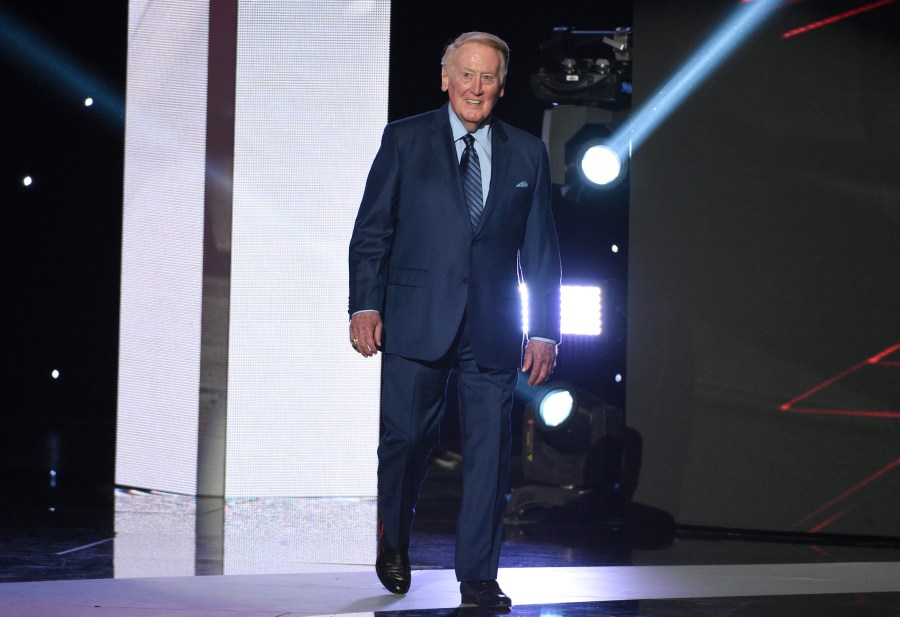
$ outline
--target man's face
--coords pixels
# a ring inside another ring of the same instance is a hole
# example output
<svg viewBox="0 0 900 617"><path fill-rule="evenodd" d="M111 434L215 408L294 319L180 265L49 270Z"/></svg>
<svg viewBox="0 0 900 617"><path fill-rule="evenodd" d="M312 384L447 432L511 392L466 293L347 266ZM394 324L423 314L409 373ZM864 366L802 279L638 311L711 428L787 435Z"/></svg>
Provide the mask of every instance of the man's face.
<svg viewBox="0 0 900 617"><path fill-rule="evenodd" d="M448 92L451 107L468 132L474 132L485 118L489 116L497 101L503 94L500 71L501 61L499 52L493 48L478 42L469 42L461 46L453 55L449 65L442 67L442 90Z"/></svg>

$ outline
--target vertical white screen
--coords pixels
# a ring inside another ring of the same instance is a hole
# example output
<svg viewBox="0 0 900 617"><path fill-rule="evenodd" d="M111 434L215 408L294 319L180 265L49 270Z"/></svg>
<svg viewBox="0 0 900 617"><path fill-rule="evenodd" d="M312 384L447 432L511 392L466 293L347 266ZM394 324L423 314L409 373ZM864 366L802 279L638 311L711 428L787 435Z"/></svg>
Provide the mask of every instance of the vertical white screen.
<svg viewBox="0 0 900 617"><path fill-rule="evenodd" d="M193 494L196 488L202 280L203 217L205 174L208 20L207 2L131 2L129 14L120 332L120 353L116 467L116 484Z"/></svg>
<svg viewBox="0 0 900 617"><path fill-rule="evenodd" d="M232 237L215 237L217 248L231 251L228 367L225 495L229 496L374 497L381 361L363 359L350 349L347 330L347 246L366 175L386 121L390 2L383 0L306 1L239 1L238 12ZM201 366L203 279L204 189L207 183L206 118L210 3L191 0L160 2L131 0L130 12L116 484L191 494L197 491Z"/></svg>
<svg viewBox="0 0 900 617"><path fill-rule="evenodd" d="M389 35L389 1L346 0L311 2L277 1L239 3L229 355L226 490L228 496L374 496L378 425L380 361L363 359L350 349L347 328L347 246L369 166L375 154L386 118Z"/></svg>

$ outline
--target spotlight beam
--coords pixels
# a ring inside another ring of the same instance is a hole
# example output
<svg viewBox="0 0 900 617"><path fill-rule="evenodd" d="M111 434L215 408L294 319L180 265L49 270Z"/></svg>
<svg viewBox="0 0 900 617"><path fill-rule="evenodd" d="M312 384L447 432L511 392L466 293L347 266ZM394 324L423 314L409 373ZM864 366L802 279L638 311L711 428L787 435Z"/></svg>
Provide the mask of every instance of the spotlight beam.
<svg viewBox="0 0 900 617"><path fill-rule="evenodd" d="M83 101L86 95L92 96L95 103L110 110L115 118L122 119L124 112L124 101L114 90L69 58L67 54L44 41L17 22L4 11L0 10L0 47L12 57L22 56L35 65L36 73L41 72L49 77L49 83L60 86L65 92L77 91L74 100Z"/></svg>
<svg viewBox="0 0 900 617"><path fill-rule="evenodd" d="M680 105L690 94L697 87L727 59L735 49L743 43L756 26L766 19L782 0L760 0L740 5L708 39L704 41L677 72L617 130L610 143L623 158L629 156L631 151L639 147Z"/></svg>

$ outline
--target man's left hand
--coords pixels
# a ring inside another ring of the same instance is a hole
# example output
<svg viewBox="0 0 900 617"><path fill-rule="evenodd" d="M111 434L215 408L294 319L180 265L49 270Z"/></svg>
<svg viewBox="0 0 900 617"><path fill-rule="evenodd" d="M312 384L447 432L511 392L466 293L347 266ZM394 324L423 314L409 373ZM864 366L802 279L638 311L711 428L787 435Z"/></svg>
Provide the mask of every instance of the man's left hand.
<svg viewBox="0 0 900 617"><path fill-rule="evenodd" d="M529 340L526 346L524 356L524 361L522 367L523 372L530 372L527 384L533 386L542 384L549 378L556 364L557 348L556 344L544 341L533 340Z"/></svg>

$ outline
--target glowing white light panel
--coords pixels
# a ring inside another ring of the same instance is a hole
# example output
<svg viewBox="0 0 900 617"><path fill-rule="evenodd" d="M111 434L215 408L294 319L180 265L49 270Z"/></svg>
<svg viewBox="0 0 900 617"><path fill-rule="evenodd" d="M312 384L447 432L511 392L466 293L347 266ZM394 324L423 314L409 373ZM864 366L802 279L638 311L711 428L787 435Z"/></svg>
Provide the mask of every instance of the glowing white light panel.
<svg viewBox="0 0 900 617"><path fill-rule="evenodd" d="M562 304L561 317L561 330L562 334L597 335L601 334L601 291L599 287L585 286L563 286L561 290L561 300Z"/></svg>
<svg viewBox="0 0 900 617"><path fill-rule="evenodd" d="M239 1L238 13L229 332L225 493L229 496L317 496L374 497L381 362L360 357L349 346L347 328L347 247L366 176L387 119L389 1ZM202 317L206 113L209 3L193 0L155 2L132 0L130 8L120 352L117 484L193 495L197 488Z"/></svg>
<svg viewBox="0 0 900 617"><path fill-rule="evenodd" d="M601 304L601 288L592 286L580 286L562 285L561 290L561 334L567 335L600 335L602 331L601 324L602 309ZM523 332L527 333L529 321L528 309L529 303L527 286L523 282L519 288L522 301L523 325Z"/></svg>
<svg viewBox="0 0 900 617"><path fill-rule="evenodd" d="M228 419L227 424L226 489L228 496L375 496L379 413L380 361L358 356L349 345L347 305L347 248L366 177L387 119L387 85L389 41L389 1L341 2L240 2L239 9L233 217Z"/></svg>
<svg viewBox="0 0 900 617"><path fill-rule="evenodd" d="M201 317L203 222L204 213L208 8L207 2L134 2L130 4L123 218L116 481L120 485L144 487L179 493L194 493L196 488Z"/></svg>

